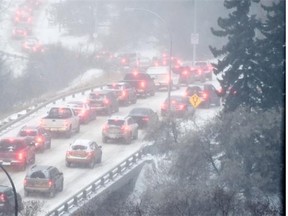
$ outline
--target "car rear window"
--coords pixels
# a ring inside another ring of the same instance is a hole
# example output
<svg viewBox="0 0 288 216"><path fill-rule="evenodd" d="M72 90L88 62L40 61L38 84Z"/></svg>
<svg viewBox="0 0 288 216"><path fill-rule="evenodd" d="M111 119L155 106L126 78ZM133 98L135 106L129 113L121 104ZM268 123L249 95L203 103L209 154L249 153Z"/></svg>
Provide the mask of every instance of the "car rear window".
<svg viewBox="0 0 288 216"><path fill-rule="evenodd" d="M50 112L49 113L49 117L52 118L67 118L72 117L72 113L70 109L66 108L51 108Z"/></svg>
<svg viewBox="0 0 288 216"><path fill-rule="evenodd" d="M1 141L0 144L0 151L5 152L13 152L18 150L24 147L24 144L23 143L18 141L14 142L5 141Z"/></svg>
<svg viewBox="0 0 288 216"><path fill-rule="evenodd" d="M30 176L30 178L36 178L43 179L47 178L47 177L43 171L39 170L38 171L32 172Z"/></svg>
<svg viewBox="0 0 288 216"><path fill-rule="evenodd" d="M23 137L28 136L37 136L37 131L35 130L21 130L19 134L19 135Z"/></svg>
<svg viewBox="0 0 288 216"><path fill-rule="evenodd" d="M108 122L109 125L120 126L122 126L124 124L124 120L119 120L109 119Z"/></svg>
<svg viewBox="0 0 288 216"><path fill-rule="evenodd" d="M76 151L77 150L86 150L89 148L87 146L83 145L73 145L72 144L71 149Z"/></svg>

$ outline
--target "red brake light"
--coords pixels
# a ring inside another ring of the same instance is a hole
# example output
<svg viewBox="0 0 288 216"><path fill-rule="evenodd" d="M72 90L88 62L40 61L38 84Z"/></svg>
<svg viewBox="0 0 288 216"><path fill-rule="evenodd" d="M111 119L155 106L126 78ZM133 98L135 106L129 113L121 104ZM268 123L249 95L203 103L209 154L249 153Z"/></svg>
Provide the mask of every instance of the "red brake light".
<svg viewBox="0 0 288 216"><path fill-rule="evenodd" d="M143 117L142 120L145 121L149 121L149 117Z"/></svg>
<svg viewBox="0 0 288 216"><path fill-rule="evenodd" d="M1 194L0 195L0 202L5 202L6 198L5 194L3 193Z"/></svg>
<svg viewBox="0 0 288 216"><path fill-rule="evenodd" d="M187 75L188 73L185 69L182 73L183 75Z"/></svg>
<svg viewBox="0 0 288 216"><path fill-rule="evenodd" d="M181 104L177 107L181 110L183 110L185 106L184 104Z"/></svg>
<svg viewBox="0 0 288 216"><path fill-rule="evenodd" d="M207 99L208 98L208 94L205 92L204 91L202 95L204 99Z"/></svg>
<svg viewBox="0 0 288 216"><path fill-rule="evenodd" d="M122 91L122 96L126 96L126 91Z"/></svg>
<svg viewBox="0 0 288 216"><path fill-rule="evenodd" d="M43 141L42 137L38 136L37 138L36 136L36 142L42 142Z"/></svg>
<svg viewBox="0 0 288 216"><path fill-rule="evenodd" d="M53 185L53 181L51 180L49 180L48 185L50 187L54 186Z"/></svg>
<svg viewBox="0 0 288 216"><path fill-rule="evenodd" d="M141 81L140 86L143 88L145 88L146 84L145 81Z"/></svg>
<svg viewBox="0 0 288 216"><path fill-rule="evenodd" d="M105 103L103 104L109 104L109 101L106 97L103 102Z"/></svg>
<svg viewBox="0 0 288 216"><path fill-rule="evenodd" d="M121 130L126 131L124 132L129 131L129 127L124 125L121 127Z"/></svg>
<svg viewBox="0 0 288 216"><path fill-rule="evenodd" d="M24 158L24 153L23 152L19 152L17 156L18 158L18 160L23 160Z"/></svg>
<svg viewBox="0 0 288 216"><path fill-rule="evenodd" d="M199 69L197 70L198 74L201 74L203 72L201 71L203 70Z"/></svg>
<svg viewBox="0 0 288 216"><path fill-rule="evenodd" d="M103 126L103 130L108 130L109 127L108 124L106 124Z"/></svg>

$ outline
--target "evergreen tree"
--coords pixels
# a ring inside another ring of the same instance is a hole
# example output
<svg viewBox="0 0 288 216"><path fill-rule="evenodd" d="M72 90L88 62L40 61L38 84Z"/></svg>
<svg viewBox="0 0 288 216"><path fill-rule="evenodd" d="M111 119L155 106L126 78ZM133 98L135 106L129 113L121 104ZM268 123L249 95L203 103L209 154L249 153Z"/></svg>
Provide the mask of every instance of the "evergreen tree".
<svg viewBox="0 0 288 216"><path fill-rule="evenodd" d="M260 0L224 0L224 6L229 10L233 10L229 13L228 18L218 18L218 24L221 30L210 29L215 36L222 37L227 37L229 42L220 49L210 46L210 49L214 57L218 57L218 62L215 66L215 70L214 72L218 77L222 90L224 101L224 111L230 111L235 110L238 106L255 107L260 105L262 100L261 84L261 80L259 79L257 71L260 70L259 61L259 55L257 55L255 30L258 25L255 15L251 16L250 11L251 4L254 2L258 3Z"/></svg>
<svg viewBox="0 0 288 216"><path fill-rule="evenodd" d="M276 105L284 105L285 83L285 0L280 0L277 2L273 2L272 6L266 6L262 5L263 9L267 12L267 18L261 25L259 30L260 30L264 37L264 38L258 41L260 49L261 63L261 79L263 83L262 89L264 97L262 103L262 107L267 108Z"/></svg>

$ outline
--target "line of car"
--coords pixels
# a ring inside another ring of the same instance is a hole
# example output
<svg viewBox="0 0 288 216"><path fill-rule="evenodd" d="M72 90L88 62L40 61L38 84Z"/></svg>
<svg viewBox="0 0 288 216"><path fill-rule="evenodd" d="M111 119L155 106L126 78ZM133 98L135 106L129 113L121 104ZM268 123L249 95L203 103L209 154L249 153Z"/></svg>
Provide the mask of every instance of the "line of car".
<svg viewBox="0 0 288 216"><path fill-rule="evenodd" d="M33 24L35 14L44 3L43 0L25 0L23 3L19 4L12 18L13 24L13 28L11 37L15 40L20 40L21 42L21 48L23 52L28 53L35 53L44 52L44 46L37 38L33 36Z"/></svg>
<svg viewBox="0 0 288 216"><path fill-rule="evenodd" d="M101 115L108 116L102 128L102 143L106 144L108 142L129 144L134 140L138 139L139 130L149 127L158 123L160 119L157 112L148 107L144 107L140 106L132 108L127 115L117 115L120 106L128 106L137 103L137 99L153 96L156 92L162 90L157 88L152 77L148 74L133 71L124 75L124 78L118 82L109 83L90 92L85 100L73 100L61 105L51 107L47 116L42 118L40 125L29 125L23 126L15 137L0 138L0 163L4 166L12 166L24 170L31 165L24 178L24 192L25 196L29 196L35 193L43 193L50 197L54 197L57 192L62 192L64 185L64 174L57 167L46 165L35 164L36 158L36 152L42 152L52 147L52 139L59 134L69 138L73 132L78 133L80 130L80 124L87 124L91 121L95 120ZM102 146L95 141L88 138L75 139L68 147L64 161L66 167L74 167L83 166L93 169L96 164L102 162ZM170 99L171 104L170 111L176 117L184 117L193 115L195 110L189 102L189 96L191 96L190 86L187 86L185 95L172 95ZM161 106L161 117L167 117L167 98ZM203 91L193 92L204 98ZM209 100L210 105L218 105L216 101ZM73 131L71 118L74 118L75 125ZM45 120L49 116L49 124L44 124ZM208 86L213 84L205 84L207 89ZM209 89L212 91L217 89Z"/></svg>

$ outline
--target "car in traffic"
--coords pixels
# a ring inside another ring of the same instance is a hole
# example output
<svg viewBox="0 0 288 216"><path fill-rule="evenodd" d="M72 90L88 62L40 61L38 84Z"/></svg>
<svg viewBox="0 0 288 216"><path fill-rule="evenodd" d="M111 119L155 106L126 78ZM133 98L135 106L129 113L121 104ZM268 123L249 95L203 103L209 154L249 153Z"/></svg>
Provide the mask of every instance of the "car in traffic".
<svg viewBox="0 0 288 216"><path fill-rule="evenodd" d="M137 93L137 96L147 97L148 95L152 96L155 95L156 87L154 81L149 74L145 73L143 73L136 71L132 71L134 72L126 73L123 79L123 81L128 83L133 87L134 87Z"/></svg>
<svg viewBox="0 0 288 216"><path fill-rule="evenodd" d="M44 52L44 47L43 45L37 38L33 37L28 37L23 41L22 45L22 49L24 52L31 53L40 53Z"/></svg>
<svg viewBox="0 0 288 216"><path fill-rule="evenodd" d="M108 140L123 140L126 144L130 144L133 139L138 139L138 127L139 127L137 123L132 117L128 116L116 116L116 115L109 118L108 118L102 129L102 142L107 144Z"/></svg>
<svg viewBox="0 0 288 216"><path fill-rule="evenodd" d="M195 69L201 73L205 80L206 79L207 79L211 81L212 79L213 68L211 64L207 61L196 61L194 64L194 69Z"/></svg>
<svg viewBox="0 0 288 216"><path fill-rule="evenodd" d="M210 107L213 105L216 106L220 106L221 102L220 94L213 84L210 84L206 83L208 84L198 85L189 85L185 90L185 95L188 97L192 97L190 96L196 95L200 98L202 102L200 103L199 107L209 108Z"/></svg>
<svg viewBox="0 0 288 216"><path fill-rule="evenodd" d="M11 215L16 215L15 209L16 209L15 199L15 195L12 187L7 186L3 185L0 185L0 215L7 216ZM22 198L20 194L16 192L17 199L18 213L22 211L24 208L23 202Z"/></svg>
<svg viewBox="0 0 288 216"><path fill-rule="evenodd" d="M27 172L25 177L24 180L24 194L26 197L31 195L33 193L40 193L45 194L51 198L55 197L55 193L63 191L64 183L64 177L62 172L60 172L58 168L54 166L44 165L33 165Z"/></svg>
<svg viewBox="0 0 288 216"><path fill-rule="evenodd" d="M40 126L26 126L28 125L24 126L19 130L18 135L20 137L29 137L33 139L35 144L36 151L44 152L46 148L47 149L50 149L51 147L51 137L50 133Z"/></svg>
<svg viewBox="0 0 288 216"><path fill-rule="evenodd" d="M0 164L3 166L15 167L21 170L25 170L27 166L27 165L36 163L35 162L35 150L36 152L34 140L28 137L8 137L4 138L0 138Z"/></svg>
<svg viewBox="0 0 288 216"><path fill-rule="evenodd" d="M193 116L195 110L190 103L188 97L181 95L171 95L170 98L167 97L164 102L161 106L161 116L164 117L169 117L169 115L173 117L184 117ZM170 107L169 105L170 103Z"/></svg>
<svg viewBox="0 0 288 216"><path fill-rule="evenodd" d="M159 118L157 112L153 111L151 108L147 107L136 107L129 111L128 117L129 116L132 117L137 123L140 129L155 125L159 122Z"/></svg>
<svg viewBox="0 0 288 216"><path fill-rule="evenodd" d="M97 114L102 114L111 115L111 114L119 111L119 103L115 95L112 91L108 90L99 89L89 93L88 102L91 107L91 108L95 110Z"/></svg>
<svg viewBox="0 0 288 216"><path fill-rule="evenodd" d="M113 82L115 83L110 83L103 86L102 89L104 89L112 91L116 96L119 103L120 104L124 105L135 104L137 101L137 95L136 91L129 83L123 82Z"/></svg>
<svg viewBox="0 0 288 216"><path fill-rule="evenodd" d="M12 33L12 38L15 39L24 39L30 35L31 33L31 28L30 28L26 26L17 26L13 28Z"/></svg>
<svg viewBox="0 0 288 216"><path fill-rule="evenodd" d="M72 165L79 164L83 164L89 167L90 168L94 168L94 167L96 163L101 163L102 159L102 146L98 145L95 141L87 139L77 139L72 143L70 144L68 149L66 152L66 156L65 160L66 162L66 166L69 167Z"/></svg>
<svg viewBox="0 0 288 216"><path fill-rule="evenodd" d="M79 117L80 123L82 124L86 124L91 121L96 119L96 117L97 115L95 110L91 108L91 107L88 102L84 101L70 101L66 103L67 108L68 107L71 107Z"/></svg>
<svg viewBox="0 0 288 216"><path fill-rule="evenodd" d="M168 90L169 89L169 85L171 85L171 89L175 88L178 89L179 89L180 85L180 79L179 75L175 73L167 66L157 66L153 67L149 67L146 71L146 73L150 75L150 76L154 81L155 85L159 91L164 89ZM171 74L171 79L170 77Z"/></svg>

